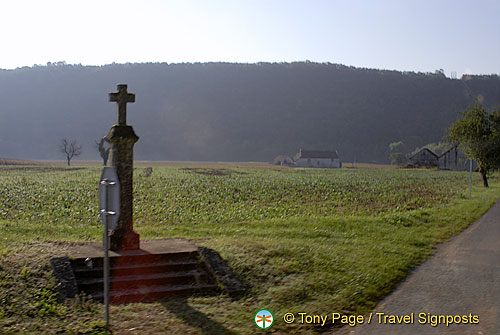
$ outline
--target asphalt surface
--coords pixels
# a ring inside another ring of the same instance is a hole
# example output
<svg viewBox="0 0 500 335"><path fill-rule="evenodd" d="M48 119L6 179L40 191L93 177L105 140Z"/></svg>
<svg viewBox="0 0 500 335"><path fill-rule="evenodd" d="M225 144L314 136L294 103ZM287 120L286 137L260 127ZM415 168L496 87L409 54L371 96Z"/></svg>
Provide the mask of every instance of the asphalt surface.
<svg viewBox="0 0 500 335"><path fill-rule="evenodd" d="M360 326L343 328L335 334L375 335L402 334L500 334L500 202L497 202L482 218L451 240L438 246L435 255L421 265L390 295L379 304L373 312L370 324L364 323ZM455 320L461 322L446 325L446 316L461 316ZM405 323L398 324L394 316L403 316L408 315ZM433 321L444 322L433 326ZM434 320L439 316L445 316L438 320ZM375 313L383 313L387 318L381 315Z"/></svg>

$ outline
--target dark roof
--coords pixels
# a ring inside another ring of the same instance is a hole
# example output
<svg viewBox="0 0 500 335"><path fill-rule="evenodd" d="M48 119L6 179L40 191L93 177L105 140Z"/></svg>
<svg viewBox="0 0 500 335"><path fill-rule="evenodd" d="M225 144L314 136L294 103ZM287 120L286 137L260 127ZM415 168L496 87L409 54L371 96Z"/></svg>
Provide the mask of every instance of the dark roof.
<svg viewBox="0 0 500 335"><path fill-rule="evenodd" d="M436 158L439 158L436 154L429 149L425 148L421 150L420 150L409 158L411 159L420 153L426 151L430 153L430 154Z"/></svg>
<svg viewBox="0 0 500 335"><path fill-rule="evenodd" d="M338 155L336 151L327 151L307 150L301 150L300 154L300 158L318 158L335 159L339 159Z"/></svg>
<svg viewBox="0 0 500 335"><path fill-rule="evenodd" d="M442 157L449 153L450 151L454 149L457 150L458 150L457 146L455 145L456 146L452 146L440 155L439 157Z"/></svg>

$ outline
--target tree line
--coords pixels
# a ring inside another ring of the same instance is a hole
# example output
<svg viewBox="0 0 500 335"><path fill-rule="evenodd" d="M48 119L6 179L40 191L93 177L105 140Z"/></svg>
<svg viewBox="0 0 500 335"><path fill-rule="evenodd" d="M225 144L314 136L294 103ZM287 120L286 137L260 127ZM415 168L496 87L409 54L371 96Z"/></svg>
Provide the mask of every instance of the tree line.
<svg viewBox="0 0 500 335"><path fill-rule="evenodd" d="M118 83L128 83L130 92L136 93L136 103L128 105L128 120L140 138L135 147L134 158L139 159L163 160L248 161L270 161L279 154L293 156L300 148L314 150L337 150L343 161L388 163L389 144L401 141L411 150L428 143L439 142L445 130L469 104L479 97L486 109L500 106L500 80L498 76L466 76L455 80L447 78L441 73L417 73L356 68L327 63L298 62L244 64L222 63L169 64L163 63L133 64L114 64L101 67L60 64L0 71L0 157L31 159L52 159L60 157L55 147L68 133L86 148L80 158L99 160L99 151L94 148L95 140L104 137L116 120L115 105L107 101L107 94L115 90Z"/></svg>

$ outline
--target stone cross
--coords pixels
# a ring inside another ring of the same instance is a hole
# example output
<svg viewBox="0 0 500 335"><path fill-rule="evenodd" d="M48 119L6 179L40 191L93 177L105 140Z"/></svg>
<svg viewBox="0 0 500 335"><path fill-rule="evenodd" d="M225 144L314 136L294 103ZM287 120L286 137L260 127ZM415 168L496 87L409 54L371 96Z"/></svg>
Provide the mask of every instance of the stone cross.
<svg viewBox="0 0 500 335"><path fill-rule="evenodd" d="M109 93L109 102L117 102L117 119L119 125L126 125L126 103L135 103L135 94L127 93L127 85L123 84L117 85L118 90L117 92Z"/></svg>
<svg viewBox="0 0 500 335"><path fill-rule="evenodd" d="M121 84L117 86L118 91L109 94L109 101L118 103L118 124L113 125L105 139L110 143L110 154L108 162L108 166L115 166L120 184L120 213L115 231L110 237L110 249L115 251L124 250L132 250L139 249L140 240L138 235L133 229L133 146L139 139L132 127L126 124L126 104L130 102L135 102L135 95L127 92L127 85Z"/></svg>

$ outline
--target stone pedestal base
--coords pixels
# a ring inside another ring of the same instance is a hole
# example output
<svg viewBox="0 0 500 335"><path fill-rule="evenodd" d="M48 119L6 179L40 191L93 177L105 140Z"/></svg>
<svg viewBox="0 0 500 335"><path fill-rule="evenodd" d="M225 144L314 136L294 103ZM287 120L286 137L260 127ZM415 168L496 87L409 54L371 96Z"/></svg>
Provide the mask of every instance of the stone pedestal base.
<svg viewBox="0 0 500 335"><path fill-rule="evenodd" d="M115 304L158 301L170 297L189 297L195 295L207 295L220 293L221 289L231 296L239 296L245 291L243 286L226 262L216 251L203 247L199 247L183 239L167 239L163 240L142 240L142 249L123 251L109 251L110 279L110 303ZM64 257L52 258L51 262L57 283L59 298L62 302L67 298L72 298L80 292L87 294L97 301L103 301L103 284L98 281L103 279L103 249L100 243L87 243L83 244L72 244L65 253Z"/></svg>
<svg viewBox="0 0 500 335"><path fill-rule="evenodd" d="M128 231L123 234L119 234L121 233L117 231L112 235L110 237L110 250L116 251L125 250L135 250L140 249L140 235L133 231Z"/></svg>

